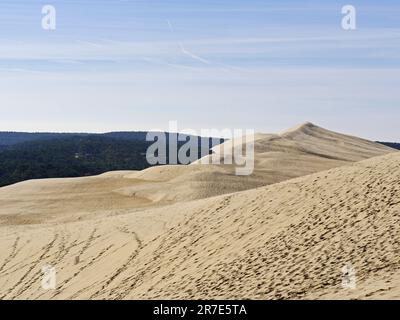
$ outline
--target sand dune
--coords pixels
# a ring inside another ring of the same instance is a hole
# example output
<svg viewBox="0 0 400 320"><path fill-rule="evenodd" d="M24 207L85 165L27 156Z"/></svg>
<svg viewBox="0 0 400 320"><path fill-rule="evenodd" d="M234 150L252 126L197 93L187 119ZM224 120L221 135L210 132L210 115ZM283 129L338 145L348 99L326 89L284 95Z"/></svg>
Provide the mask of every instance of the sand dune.
<svg viewBox="0 0 400 320"><path fill-rule="evenodd" d="M275 183L339 166L392 152L391 148L366 140L333 132L319 127L310 123L306 123L280 134L256 134L254 143L255 159L255 170L251 176L245 177L234 175L234 166L224 165L200 165L201 162L215 163L210 160L206 161L202 159L189 166L177 166L155 167L128 176L138 179L143 179L151 182L156 181L161 183L155 185L154 183L138 185L133 185L124 189L127 194L136 194L154 201L163 201L172 202L199 199L222 194L246 190ZM232 142L230 141L213 148L214 155L204 158L220 158L223 164L224 150L232 150Z"/></svg>
<svg viewBox="0 0 400 320"><path fill-rule="evenodd" d="M87 178L29 181L0 189L0 299L75 299L232 298L245 299L360 298L400 298L400 262L398 258L400 249L400 153L372 142L331 132L308 123L278 135L257 136L255 177L232 177L230 167L197 165L153 168L140 172L117 172ZM48 263L57 269L57 290L43 290L40 285L43 267ZM343 278L342 267L350 263L356 271L356 290L345 289L341 285ZM210 189L201 196L205 199L191 200L191 192L202 190L201 183ZM177 196L179 192L190 196L184 202ZM143 195L152 190L154 186L152 197ZM243 188L249 190L226 194ZM240 178L238 185L228 186ZM168 189L161 195L162 186Z"/></svg>
<svg viewBox="0 0 400 320"><path fill-rule="evenodd" d="M256 134L255 139L255 169L251 176L236 176L232 165L202 165L198 163L187 166L159 166L140 171L123 171L107 173L96 177L91 177L68 179L52 179L24 182L0 189L0 224L25 223L40 223L44 221L75 221L101 215L107 216L124 213L133 208L153 207L185 201L200 199L218 195L247 190L283 181L289 179L348 164L357 161L395 151L380 144L326 130L310 123L306 123L280 134ZM224 149L229 149L233 142L229 141L214 148L214 157L222 157Z"/></svg>

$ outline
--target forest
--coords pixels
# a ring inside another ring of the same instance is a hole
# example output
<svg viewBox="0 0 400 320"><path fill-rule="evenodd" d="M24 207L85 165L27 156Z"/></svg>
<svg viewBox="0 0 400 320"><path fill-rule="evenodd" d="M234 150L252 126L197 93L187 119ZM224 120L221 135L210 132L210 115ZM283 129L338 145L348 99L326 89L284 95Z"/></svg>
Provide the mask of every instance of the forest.
<svg viewBox="0 0 400 320"><path fill-rule="evenodd" d="M140 132L116 132L105 134L36 134L19 134L15 135L0 133L0 155L0 186L6 186L17 182L32 179L90 176L116 170L141 170L150 166L146 159L147 148L153 143L145 140L146 133ZM210 148L221 141L213 139L197 137L200 145L202 139L208 139Z"/></svg>

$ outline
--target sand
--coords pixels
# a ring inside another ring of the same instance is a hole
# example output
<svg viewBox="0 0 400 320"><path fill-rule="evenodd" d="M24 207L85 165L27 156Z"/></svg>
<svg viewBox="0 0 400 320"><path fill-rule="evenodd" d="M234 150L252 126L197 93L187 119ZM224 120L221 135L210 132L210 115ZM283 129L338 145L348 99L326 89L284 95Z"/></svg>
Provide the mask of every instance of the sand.
<svg viewBox="0 0 400 320"><path fill-rule="evenodd" d="M67 179L48 179L24 182L0 189L0 224L27 224L47 222L71 222L98 217L119 215L146 207L156 207L252 189L268 185L388 153L394 150L382 145L358 138L332 132L309 123L306 123L280 134L255 134L255 169L251 176L236 176L234 167L230 165L201 165L197 163L188 166L178 165L159 166L140 171L121 171L108 173L94 177ZM232 143L229 141L222 145L215 147L213 157L221 157L221 151Z"/></svg>
<svg viewBox="0 0 400 320"><path fill-rule="evenodd" d="M138 172L114 172L94 177L29 181L0 189L0 299L281 299L344 299L400 298L399 222L400 218L400 153L378 144L354 137L338 134L307 123L278 135L256 135L256 170L253 177L232 177L232 167L199 165L157 167ZM41 287L42 269L48 263L57 269L57 290L45 290ZM349 263L355 270L356 289L343 288L343 267Z"/></svg>

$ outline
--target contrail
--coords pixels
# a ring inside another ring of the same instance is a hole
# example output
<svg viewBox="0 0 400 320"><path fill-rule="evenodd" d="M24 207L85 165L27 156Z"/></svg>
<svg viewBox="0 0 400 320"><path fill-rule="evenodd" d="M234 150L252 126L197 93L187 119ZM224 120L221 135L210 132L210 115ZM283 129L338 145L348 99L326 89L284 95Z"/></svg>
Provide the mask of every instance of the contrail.
<svg viewBox="0 0 400 320"><path fill-rule="evenodd" d="M184 46L182 42L180 42L178 43L182 53L185 55L186 55L197 61L201 62L204 64L210 65L210 62L203 58L187 50ZM167 23L169 26L171 32L174 33L174 29L172 24L170 20L168 19L167 18Z"/></svg>
<svg viewBox="0 0 400 320"><path fill-rule="evenodd" d="M182 43L179 43L181 50L183 54L187 55L195 60L196 60L208 65L210 64L210 62L204 59L185 49Z"/></svg>
<svg viewBox="0 0 400 320"><path fill-rule="evenodd" d="M198 61L206 65L211 65L213 64L220 67L222 71L229 72L243 72L248 73L248 71L238 67L219 63L213 63L197 55L190 51L185 48L182 42L178 42L178 44L182 53L183 54L187 56L188 56L194 60ZM169 19L165 19L168 25L171 32L171 33L175 33L174 27Z"/></svg>

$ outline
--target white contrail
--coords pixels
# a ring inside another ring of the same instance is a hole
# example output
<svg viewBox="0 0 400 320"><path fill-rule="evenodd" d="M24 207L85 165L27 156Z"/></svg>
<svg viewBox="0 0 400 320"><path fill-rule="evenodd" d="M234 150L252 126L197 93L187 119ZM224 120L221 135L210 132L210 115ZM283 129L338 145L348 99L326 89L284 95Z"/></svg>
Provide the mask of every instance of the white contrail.
<svg viewBox="0 0 400 320"><path fill-rule="evenodd" d="M190 51L185 48L182 42L178 42L178 44L182 53L187 56L206 65L215 65L220 67L222 71L227 72L233 72L238 73L236 72L248 73L248 70L243 69L238 67L219 63L212 63L212 62L201 57ZM174 27L169 19L165 19L168 25L171 32L171 33L175 33Z"/></svg>
<svg viewBox="0 0 400 320"><path fill-rule="evenodd" d="M192 52L188 51L184 46L182 42L178 42L180 48L182 53L185 55L186 55L197 61L201 62L204 64L210 65L210 62L203 58L197 55ZM170 20L168 19L167 18L167 23L169 26L171 32L174 33L174 29L172 24Z"/></svg>
<svg viewBox="0 0 400 320"><path fill-rule="evenodd" d="M208 65L210 64L210 62L191 52L185 49L182 43L179 43L179 45L181 49L182 53L196 60Z"/></svg>

